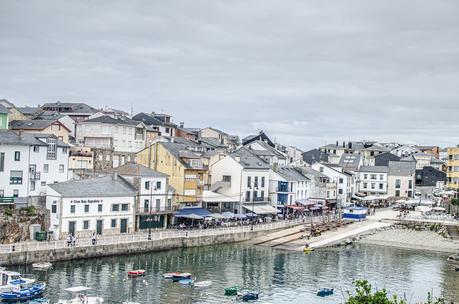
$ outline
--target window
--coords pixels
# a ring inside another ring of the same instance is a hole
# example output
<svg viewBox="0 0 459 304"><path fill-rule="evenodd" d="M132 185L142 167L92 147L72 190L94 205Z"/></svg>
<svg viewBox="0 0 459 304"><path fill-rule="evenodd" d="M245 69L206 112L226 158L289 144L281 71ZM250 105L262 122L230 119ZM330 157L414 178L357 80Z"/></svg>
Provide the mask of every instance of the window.
<svg viewBox="0 0 459 304"><path fill-rule="evenodd" d="M85 205L84 206L84 211L85 213L89 213L89 207L91 207L87 204Z"/></svg>
<svg viewBox="0 0 459 304"><path fill-rule="evenodd" d="M375 174L371 174L370 177L372 180L376 180L377 179L377 175Z"/></svg>
<svg viewBox="0 0 459 304"><path fill-rule="evenodd" d="M0 172L3 172L4 170L4 168L5 154L6 153L2 152L0 154Z"/></svg>
<svg viewBox="0 0 459 304"><path fill-rule="evenodd" d="M192 196L196 195L196 190L194 189L185 189L184 191L184 195L188 196Z"/></svg>
<svg viewBox="0 0 459 304"><path fill-rule="evenodd" d="M231 182L231 176L225 175L223 175L223 179L222 177L223 182Z"/></svg>
<svg viewBox="0 0 459 304"><path fill-rule="evenodd" d="M36 186L35 182L36 181L30 181L30 191L35 191L35 184Z"/></svg>
<svg viewBox="0 0 459 304"><path fill-rule="evenodd" d="M396 190L395 192L395 196L398 197L400 196L400 190Z"/></svg>
<svg viewBox="0 0 459 304"><path fill-rule="evenodd" d="M250 202L250 191L246 191L246 200L245 198L246 202Z"/></svg>
<svg viewBox="0 0 459 304"><path fill-rule="evenodd" d="M168 199L168 209L171 209L172 207L172 199Z"/></svg>
<svg viewBox="0 0 459 304"><path fill-rule="evenodd" d="M23 178L23 171L10 171L10 184L22 184Z"/></svg>
<svg viewBox="0 0 459 304"><path fill-rule="evenodd" d="M37 152L35 153L39 152L39 146L33 146L33 152Z"/></svg>
<svg viewBox="0 0 459 304"><path fill-rule="evenodd" d="M56 138L49 137L48 139L47 137L47 145L48 143L47 150L47 159L56 159Z"/></svg>
<svg viewBox="0 0 459 304"><path fill-rule="evenodd" d="M103 205L102 204L98 204L98 212L102 212L103 210Z"/></svg>
<svg viewBox="0 0 459 304"><path fill-rule="evenodd" d="M112 219L111 222L111 228L116 228L117 226L117 220L116 219Z"/></svg>
<svg viewBox="0 0 459 304"><path fill-rule="evenodd" d="M381 183L379 183L379 189L382 190L383 190L383 184Z"/></svg>
<svg viewBox="0 0 459 304"><path fill-rule="evenodd" d="M56 212L57 214L57 205L55 204L54 203L51 207L51 213L55 214Z"/></svg>
<svg viewBox="0 0 459 304"><path fill-rule="evenodd" d="M339 184L343 184L343 178L339 178Z"/></svg>
<svg viewBox="0 0 459 304"><path fill-rule="evenodd" d="M83 223L83 228L84 230L88 230L89 228L89 220L84 220Z"/></svg>
<svg viewBox="0 0 459 304"><path fill-rule="evenodd" d="M368 179L368 174L364 174L364 179Z"/></svg>
<svg viewBox="0 0 459 304"><path fill-rule="evenodd" d="M63 148L62 150L63 154L67 154L67 148Z"/></svg>
<svg viewBox="0 0 459 304"><path fill-rule="evenodd" d="M247 187L250 188L251 188L251 176L248 176L247 179Z"/></svg>
<svg viewBox="0 0 459 304"><path fill-rule="evenodd" d="M15 151L14 156L14 160L16 161L20 161L20 151Z"/></svg>
<svg viewBox="0 0 459 304"><path fill-rule="evenodd" d="M341 194L343 194L343 189L338 189L338 193Z"/></svg>
<svg viewBox="0 0 459 304"><path fill-rule="evenodd" d="M261 186L262 188L265 187L265 177L263 177L265 176L261 177Z"/></svg>
<svg viewBox="0 0 459 304"><path fill-rule="evenodd" d="M19 190L18 189L14 189L13 192L13 197L19 197Z"/></svg>
<svg viewBox="0 0 459 304"><path fill-rule="evenodd" d="M160 206L161 200L160 199L156 199L156 211L159 211L160 210Z"/></svg>
<svg viewBox="0 0 459 304"><path fill-rule="evenodd" d="M0 190L0 197L4 197L4 190L2 190L4 189Z"/></svg>
<svg viewBox="0 0 459 304"><path fill-rule="evenodd" d="M384 175L382 174L379 175L381 181L382 180L384 179Z"/></svg>
<svg viewBox="0 0 459 304"><path fill-rule="evenodd" d="M75 205L71 205L70 208L70 213L75 213Z"/></svg>
<svg viewBox="0 0 459 304"><path fill-rule="evenodd" d="M43 172L46 173L48 173L49 169L49 164L44 164L43 168Z"/></svg>
<svg viewBox="0 0 459 304"><path fill-rule="evenodd" d="M375 183L371 183L371 189L375 189Z"/></svg>
<svg viewBox="0 0 459 304"><path fill-rule="evenodd" d="M257 189L258 185L258 176L255 176L254 181L254 187L256 187Z"/></svg>
<svg viewBox="0 0 459 304"><path fill-rule="evenodd" d="M146 199L144 201L144 212L149 212L149 201L150 200Z"/></svg>
<svg viewBox="0 0 459 304"><path fill-rule="evenodd" d="M59 166L59 173L64 173L64 166L65 165L61 164Z"/></svg>
<svg viewBox="0 0 459 304"><path fill-rule="evenodd" d="M128 211L129 209L129 204L121 204L121 211Z"/></svg>
<svg viewBox="0 0 459 304"><path fill-rule="evenodd" d="M145 183L145 189L148 190L150 189L150 183L151 182L147 181Z"/></svg>
<svg viewBox="0 0 459 304"><path fill-rule="evenodd" d="M262 189L260 196L260 200L264 200L264 192Z"/></svg>
<svg viewBox="0 0 459 304"><path fill-rule="evenodd" d="M322 167L320 167L319 170L319 172L323 173L324 172L324 168Z"/></svg>
<svg viewBox="0 0 459 304"><path fill-rule="evenodd" d="M46 186L46 181L41 181L41 186Z"/></svg>
<svg viewBox="0 0 459 304"><path fill-rule="evenodd" d="M363 183L363 188L365 188L366 189L368 185L367 183Z"/></svg>
<svg viewBox="0 0 459 304"><path fill-rule="evenodd" d="M401 186L401 180L400 179L396 179L395 184L395 186L398 190Z"/></svg>
<svg viewBox="0 0 459 304"><path fill-rule="evenodd" d="M119 204L113 204L112 207L112 211L115 211L116 212L120 210L120 208Z"/></svg>
<svg viewBox="0 0 459 304"><path fill-rule="evenodd" d="M408 185L409 189L412 189L413 184L411 179L410 181L409 179L409 187Z"/></svg>
<svg viewBox="0 0 459 304"><path fill-rule="evenodd" d="M162 182L158 181L156 183L156 189L159 190L161 189L161 183Z"/></svg>

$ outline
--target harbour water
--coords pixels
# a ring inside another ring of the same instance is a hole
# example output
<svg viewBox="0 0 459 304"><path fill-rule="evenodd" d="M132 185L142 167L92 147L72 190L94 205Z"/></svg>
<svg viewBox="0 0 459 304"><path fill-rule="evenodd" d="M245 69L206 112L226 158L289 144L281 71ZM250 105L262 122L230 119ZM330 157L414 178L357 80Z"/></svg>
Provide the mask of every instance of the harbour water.
<svg viewBox="0 0 459 304"><path fill-rule="evenodd" d="M323 249L310 254L283 251L269 248L230 244L177 250L119 257L114 257L56 263L52 269L46 272L34 272L48 284L47 297L54 303L60 298L65 298L66 294L63 290L71 286L84 285L94 288L92 293L104 297L106 303L121 303L126 300L142 303L234 303L234 298L223 296L224 288L234 285L244 286L260 293L259 303L343 303L348 291L352 290L352 281L356 279L366 279L379 288L386 288L401 295L405 295L411 304L426 299L427 292L433 292L437 296L444 296L450 301L459 301L459 273L456 273L452 264L446 261L447 254L431 252L423 252L368 245L357 245L346 248ZM184 286L162 279L161 274L170 271L190 272L200 281L213 281L210 287L194 287ZM314 294L321 287L335 287L335 294L321 299ZM126 272L133 269L146 269L147 273L145 277L131 279L127 278ZM16 270L31 273L32 269L19 266Z"/></svg>

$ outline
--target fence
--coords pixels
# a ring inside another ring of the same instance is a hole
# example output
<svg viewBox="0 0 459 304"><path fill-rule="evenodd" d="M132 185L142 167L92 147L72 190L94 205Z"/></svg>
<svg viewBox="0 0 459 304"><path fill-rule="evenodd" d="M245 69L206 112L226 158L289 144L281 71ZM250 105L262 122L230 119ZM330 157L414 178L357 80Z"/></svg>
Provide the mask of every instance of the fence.
<svg viewBox="0 0 459 304"><path fill-rule="evenodd" d="M150 235L152 240L149 240L149 233L126 234L111 236L98 236L96 245L108 245L124 243L144 242L186 237L190 238L206 236L212 236L238 233L254 231L266 231L285 228L301 224L320 223L324 221L324 217L320 216L311 217L280 221L276 222L242 226L228 227L223 227L211 229L193 230L170 230L152 231ZM23 252L29 251L49 250L60 249L68 247L67 240L57 240L59 241L27 242L17 243L5 245L0 245L0 253ZM75 247L82 247L93 246L91 238L77 239L75 243Z"/></svg>

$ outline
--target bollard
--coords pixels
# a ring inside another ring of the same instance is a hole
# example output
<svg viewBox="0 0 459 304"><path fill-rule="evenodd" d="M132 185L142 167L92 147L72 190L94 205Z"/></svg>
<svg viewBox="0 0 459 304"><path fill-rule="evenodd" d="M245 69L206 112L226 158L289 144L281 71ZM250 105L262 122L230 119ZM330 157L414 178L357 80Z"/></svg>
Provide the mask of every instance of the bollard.
<svg viewBox="0 0 459 304"><path fill-rule="evenodd" d="M11 247L11 251L13 252L17 251L15 249L15 245L12 245Z"/></svg>

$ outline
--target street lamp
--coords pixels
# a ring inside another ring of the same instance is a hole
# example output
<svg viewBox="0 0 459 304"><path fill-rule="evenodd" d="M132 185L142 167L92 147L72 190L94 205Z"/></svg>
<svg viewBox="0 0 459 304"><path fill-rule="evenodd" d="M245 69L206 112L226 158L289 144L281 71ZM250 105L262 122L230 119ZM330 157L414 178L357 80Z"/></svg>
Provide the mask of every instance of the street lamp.
<svg viewBox="0 0 459 304"><path fill-rule="evenodd" d="M152 202L153 196L153 186L154 185L150 184L150 193L149 210L149 218L148 222L149 222L148 228L149 226L148 235L148 240L151 240L151 227L152 217L151 219L152 213L152 206L153 200ZM155 186L154 188L155 192L157 189ZM151 184L151 181L150 182Z"/></svg>
<svg viewBox="0 0 459 304"><path fill-rule="evenodd" d="M251 188L253 188L252 195L252 212L251 227L251 231L253 231L254 225L254 208L255 202L253 192L254 194L254 191L258 191L258 185L256 185L253 183L252 182Z"/></svg>

